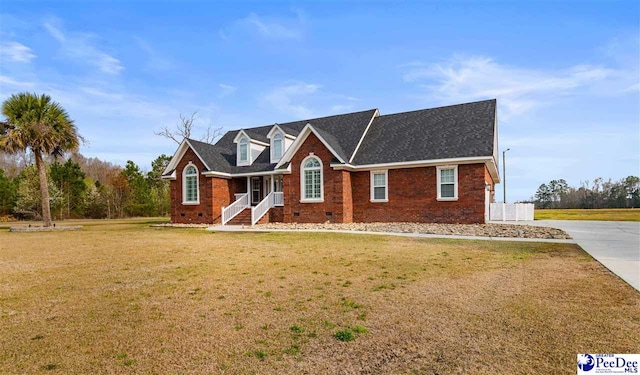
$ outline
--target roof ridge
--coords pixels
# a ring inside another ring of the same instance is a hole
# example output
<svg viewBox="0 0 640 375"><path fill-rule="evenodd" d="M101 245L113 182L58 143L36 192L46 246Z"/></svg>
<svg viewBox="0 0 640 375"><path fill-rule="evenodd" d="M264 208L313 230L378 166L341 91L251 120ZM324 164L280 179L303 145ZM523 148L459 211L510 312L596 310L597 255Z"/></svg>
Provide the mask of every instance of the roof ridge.
<svg viewBox="0 0 640 375"><path fill-rule="evenodd" d="M471 104L475 104L485 102L497 101L497 99L493 99L479 100L477 101L448 105L441 106L414 110L400 112L381 115L377 116L379 117L383 117L409 113L418 112L437 109L452 107L462 106Z"/></svg>
<svg viewBox="0 0 640 375"><path fill-rule="evenodd" d="M377 110L377 108L372 108L370 109L345 113L326 116L312 118L310 119L304 119L285 122L283 123L277 122L270 125L264 125L255 127L245 128L241 128L230 130L228 131L231 132L245 130L252 130L264 128L272 127L276 125L281 126L293 123L300 122L306 122L308 123L314 120L319 120L334 117L350 115L371 111Z"/></svg>
<svg viewBox="0 0 640 375"><path fill-rule="evenodd" d="M298 122L309 122L313 120L327 119L328 118L342 116L351 115L370 111L374 111L378 108L373 108L365 110L352 112L345 113L326 116L318 117L310 119L305 120L301 120L288 122L289 123ZM278 123L278 125L283 125L288 123L282 123L283 124Z"/></svg>

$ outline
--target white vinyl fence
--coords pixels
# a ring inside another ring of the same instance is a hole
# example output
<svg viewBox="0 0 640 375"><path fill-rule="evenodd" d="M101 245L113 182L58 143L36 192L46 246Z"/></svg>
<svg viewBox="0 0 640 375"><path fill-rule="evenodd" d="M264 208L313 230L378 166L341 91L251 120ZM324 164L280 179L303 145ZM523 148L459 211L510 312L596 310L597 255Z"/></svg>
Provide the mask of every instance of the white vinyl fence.
<svg viewBox="0 0 640 375"><path fill-rule="evenodd" d="M495 221L534 221L534 204L530 203L491 203L490 208L490 220Z"/></svg>

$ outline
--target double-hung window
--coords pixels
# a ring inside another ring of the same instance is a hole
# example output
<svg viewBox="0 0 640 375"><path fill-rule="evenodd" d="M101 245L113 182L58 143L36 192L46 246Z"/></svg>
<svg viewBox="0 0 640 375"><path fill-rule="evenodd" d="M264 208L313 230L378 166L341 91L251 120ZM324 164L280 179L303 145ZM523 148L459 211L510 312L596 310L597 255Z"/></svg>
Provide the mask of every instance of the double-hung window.
<svg viewBox="0 0 640 375"><path fill-rule="evenodd" d="M313 156L310 156L303 160L301 167L301 202L322 202L323 197L322 163L317 157Z"/></svg>
<svg viewBox="0 0 640 375"><path fill-rule="evenodd" d="M437 168L437 200L458 200L458 166L441 166Z"/></svg>
<svg viewBox="0 0 640 375"><path fill-rule="evenodd" d="M371 187L371 202L388 202L388 171L371 171L370 175Z"/></svg>
<svg viewBox="0 0 640 375"><path fill-rule="evenodd" d="M190 164L185 167L183 174L183 204L199 204L198 174L197 168L192 164Z"/></svg>

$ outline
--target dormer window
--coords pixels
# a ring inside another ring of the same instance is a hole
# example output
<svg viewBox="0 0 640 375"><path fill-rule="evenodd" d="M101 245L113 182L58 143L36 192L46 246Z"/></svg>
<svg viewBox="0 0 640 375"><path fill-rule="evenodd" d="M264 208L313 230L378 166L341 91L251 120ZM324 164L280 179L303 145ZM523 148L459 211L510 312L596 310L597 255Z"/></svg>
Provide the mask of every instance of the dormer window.
<svg viewBox="0 0 640 375"><path fill-rule="evenodd" d="M283 150L283 138L281 134L280 133L276 133L273 138L272 145L273 149L272 160L275 161L279 160L282 156Z"/></svg>
<svg viewBox="0 0 640 375"><path fill-rule="evenodd" d="M243 130L240 130L233 141L237 145L236 154L236 166L250 166L256 159L269 145L269 143L253 138Z"/></svg>
<svg viewBox="0 0 640 375"><path fill-rule="evenodd" d="M294 136L286 133L278 124L274 124L274 125L267 135L267 137L270 141L269 145L270 147L270 157L271 163L278 163L282 158L285 154L288 148L293 142L297 138Z"/></svg>
<svg viewBox="0 0 640 375"><path fill-rule="evenodd" d="M242 163L246 163L250 160L248 159L249 147L248 142L246 138L242 138L239 143L239 161Z"/></svg>

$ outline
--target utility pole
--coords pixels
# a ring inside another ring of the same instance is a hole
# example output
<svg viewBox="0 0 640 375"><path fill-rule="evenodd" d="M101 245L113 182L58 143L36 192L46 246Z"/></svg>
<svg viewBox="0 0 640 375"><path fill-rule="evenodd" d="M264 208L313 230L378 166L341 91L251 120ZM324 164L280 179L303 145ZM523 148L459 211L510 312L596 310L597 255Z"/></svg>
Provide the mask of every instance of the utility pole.
<svg viewBox="0 0 640 375"><path fill-rule="evenodd" d="M506 158L505 156L506 152L510 150L510 148L509 148L503 151L503 201L505 204L507 203L506 198Z"/></svg>

